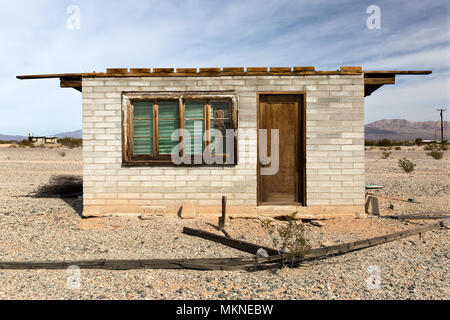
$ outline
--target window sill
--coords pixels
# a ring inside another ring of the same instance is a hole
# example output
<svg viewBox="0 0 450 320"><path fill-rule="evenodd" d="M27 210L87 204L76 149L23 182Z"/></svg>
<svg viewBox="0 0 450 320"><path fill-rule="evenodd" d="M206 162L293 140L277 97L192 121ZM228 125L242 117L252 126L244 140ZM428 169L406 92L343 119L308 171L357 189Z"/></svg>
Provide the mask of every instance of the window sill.
<svg viewBox="0 0 450 320"><path fill-rule="evenodd" d="M236 167L238 163L234 163L228 164L227 163L221 164L205 164L207 163L201 164L175 164L171 161L163 160L153 160L149 161L123 161L122 163L122 167L124 168L137 167L174 167L172 168L181 167L208 167L212 168L225 167Z"/></svg>

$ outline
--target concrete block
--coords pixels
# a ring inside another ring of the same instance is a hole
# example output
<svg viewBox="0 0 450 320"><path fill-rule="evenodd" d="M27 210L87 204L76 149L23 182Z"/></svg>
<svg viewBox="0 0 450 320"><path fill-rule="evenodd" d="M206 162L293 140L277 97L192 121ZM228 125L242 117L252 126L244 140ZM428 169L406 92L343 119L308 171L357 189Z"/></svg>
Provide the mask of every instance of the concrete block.
<svg viewBox="0 0 450 320"><path fill-rule="evenodd" d="M183 205L180 212L180 218L185 219L194 219L197 215L195 203L192 201L184 201Z"/></svg>
<svg viewBox="0 0 450 320"><path fill-rule="evenodd" d="M164 216L166 213L166 207L164 206L145 206L147 207L143 207L142 210L141 217L140 215L141 220L151 220L158 216Z"/></svg>
<svg viewBox="0 0 450 320"><path fill-rule="evenodd" d="M378 198L374 196L367 196L366 201L365 208L365 212L368 214L379 216L381 215L381 212Z"/></svg>

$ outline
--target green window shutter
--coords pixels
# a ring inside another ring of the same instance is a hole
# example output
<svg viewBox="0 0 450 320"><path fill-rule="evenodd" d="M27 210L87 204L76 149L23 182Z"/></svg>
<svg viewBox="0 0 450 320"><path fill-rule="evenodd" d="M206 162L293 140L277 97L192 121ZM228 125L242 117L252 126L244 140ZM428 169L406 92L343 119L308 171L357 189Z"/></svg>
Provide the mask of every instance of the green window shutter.
<svg viewBox="0 0 450 320"><path fill-rule="evenodd" d="M133 154L138 155L149 155L153 154L153 102L135 102L133 105L133 142L134 146L133 150Z"/></svg>
<svg viewBox="0 0 450 320"><path fill-rule="evenodd" d="M205 102L185 102L185 130L189 132L191 140L190 141L190 145L185 145L185 153L191 155L195 154L197 155L202 154L205 147L205 143L203 140L203 136L205 129ZM194 130L197 129L197 131Z"/></svg>
<svg viewBox="0 0 450 320"><path fill-rule="evenodd" d="M227 153L230 151L226 149L226 146L227 134L226 130L231 128L231 106L230 102L219 102L211 101L211 121L210 128L218 130L222 133L222 140L223 150L222 148L223 153ZM211 144L213 144L211 152L215 155L214 145L215 141L215 137L211 135Z"/></svg>
<svg viewBox="0 0 450 320"><path fill-rule="evenodd" d="M178 101L172 101L168 102L158 102L158 135L159 139L158 143L159 149L159 154L164 155L170 155L173 149L178 143L178 141L171 141L172 134L175 130L179 128L179 105Z"/></svg>

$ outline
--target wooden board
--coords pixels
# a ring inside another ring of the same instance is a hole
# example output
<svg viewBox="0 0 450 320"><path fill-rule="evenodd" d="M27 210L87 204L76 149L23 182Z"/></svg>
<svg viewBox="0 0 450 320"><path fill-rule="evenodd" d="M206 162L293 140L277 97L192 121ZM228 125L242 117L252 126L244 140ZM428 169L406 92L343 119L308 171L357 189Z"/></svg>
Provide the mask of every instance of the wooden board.
<svg viewBox="0 0 450 320"><path fill-rule="evenodd" d="M189 228L185 227L183 230L183 233L189 235L199 237L208 240L220 243L227 246L249 253L256 254L258 250L262 248L267 251L269 255L277 255L280 253L276 249L251 243L245 241L234 239L211 233L206 231Z"/></svg>

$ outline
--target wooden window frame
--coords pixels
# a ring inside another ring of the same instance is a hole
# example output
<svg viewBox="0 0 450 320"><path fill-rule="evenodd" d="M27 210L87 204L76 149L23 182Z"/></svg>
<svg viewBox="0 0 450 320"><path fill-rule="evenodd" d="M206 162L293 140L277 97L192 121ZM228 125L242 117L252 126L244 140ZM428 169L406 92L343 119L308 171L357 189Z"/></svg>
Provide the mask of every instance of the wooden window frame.
<svg viewBox="0 0 450 320"><path fill-rule="evenodd" d="M179 123L178 128L184 129L185 123L185 101L200 101L205 102L205 132L211 128L210 102L213 100L220 101L230 101L231 105L230 115L231 129L238 130L238 98L235 91L159 91L157 92L122 92L122 166L129 166L196 166L234 166L238 164L238 137L235 133L234 140L234 160L231 164L226 162L226 155L222 155L224 159L223 164L206 164L202 155L202 164L195 164L195 155L191 155L191 164L182 164L178 165L173 163L170 155L158 155L158 101L178 101L179 110L178 115ZM133 138L133 102L154 102L153 115L153 155L134 155L133 152L134 143ZM204 147L210 145L210 137L208 137ZM182 136L179 142L183 142Z"/></svg>

